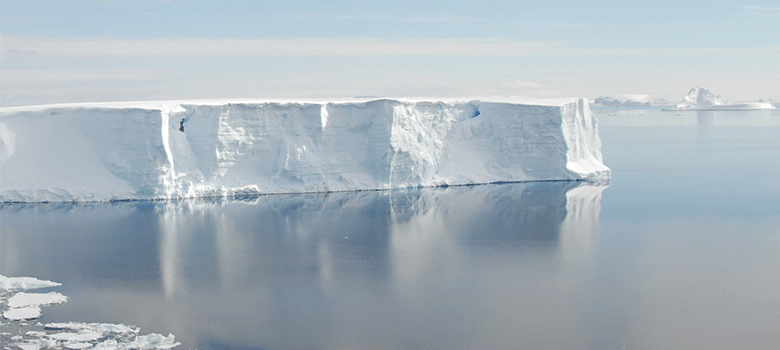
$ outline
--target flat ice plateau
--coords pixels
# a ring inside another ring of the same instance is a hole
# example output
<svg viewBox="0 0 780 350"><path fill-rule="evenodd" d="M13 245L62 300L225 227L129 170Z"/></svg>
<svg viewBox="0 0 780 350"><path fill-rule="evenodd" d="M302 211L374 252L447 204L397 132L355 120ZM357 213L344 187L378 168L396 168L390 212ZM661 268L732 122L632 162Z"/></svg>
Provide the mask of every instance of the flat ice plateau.
<svg viewBox="0 0 780 350"><path fill-rule="evenodd" d="M35 106L0 109L0 202L65 202L210 197L231 197L261 194L344 191L551 180L604 180L610 177L610 169L603 164L597 124L586 99L493 98L489 99L391 99L332 101L203 101L135 102Z"/></svg>

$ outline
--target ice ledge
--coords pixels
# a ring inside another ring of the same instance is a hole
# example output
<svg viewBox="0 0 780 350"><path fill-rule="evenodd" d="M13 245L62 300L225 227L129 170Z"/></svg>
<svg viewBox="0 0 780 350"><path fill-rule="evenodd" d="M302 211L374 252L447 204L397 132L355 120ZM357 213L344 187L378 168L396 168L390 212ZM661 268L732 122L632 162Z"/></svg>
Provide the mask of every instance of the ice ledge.
<svg viewBox="0 0 780 350"><path fill-rule="evenodd" d="M559 180L601 181L610 177L610 171L602 162L597 123L585 99L490 98L486 99L389 99L329 101L285 101L281 100L132 102L0 108L0 202L67 202L204 197L229 197L261 194L366 190L490 183Z"/></svg>

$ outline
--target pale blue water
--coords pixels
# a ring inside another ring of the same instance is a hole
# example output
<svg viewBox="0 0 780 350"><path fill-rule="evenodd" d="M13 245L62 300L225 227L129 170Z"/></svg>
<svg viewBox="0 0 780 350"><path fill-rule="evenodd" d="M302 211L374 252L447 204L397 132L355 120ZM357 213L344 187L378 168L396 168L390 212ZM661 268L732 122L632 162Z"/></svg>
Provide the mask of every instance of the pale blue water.
<svg viewBox="0 0 780 350"><path fill-rule="evenodd" d="M85 206L5 206L0 211L0 273L7 276L32 276L64 283L55 290L70 297L66 304L44 307L41 322L64 321L125 323L140 326L142 333L173 333L184 348L215 349L361 348L528 349L608 349L775 348L780 341L780 115L779 111L678 113L644 109L598 111L605 163L614 170L610 187L557 182L303 196L266 196L246 201L100 204Z"/></svg>

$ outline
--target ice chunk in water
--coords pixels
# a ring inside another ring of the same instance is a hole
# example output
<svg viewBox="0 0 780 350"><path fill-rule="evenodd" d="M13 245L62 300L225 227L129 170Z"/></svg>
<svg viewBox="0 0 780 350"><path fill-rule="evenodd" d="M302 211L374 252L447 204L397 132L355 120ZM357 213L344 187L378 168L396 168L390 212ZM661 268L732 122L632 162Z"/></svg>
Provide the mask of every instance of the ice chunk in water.
<svg viewBox="0 0 780 350"><path fill-rule="evenodd" d="M8 299L8 306L11 308L19 308L33 306L49 305L63 303L67 301L67 297L57 292L43 293L28 293L20 292Z"/></svg>
<svg viewBox="0 0 780 350"><path fill-rule="evenodd" d="M62 284L60 283L44 280L40 280L36 278L30 277L15 277L11 278L1 275L0 276L0 291L20 291L52 287L60 286Z"/></svg>

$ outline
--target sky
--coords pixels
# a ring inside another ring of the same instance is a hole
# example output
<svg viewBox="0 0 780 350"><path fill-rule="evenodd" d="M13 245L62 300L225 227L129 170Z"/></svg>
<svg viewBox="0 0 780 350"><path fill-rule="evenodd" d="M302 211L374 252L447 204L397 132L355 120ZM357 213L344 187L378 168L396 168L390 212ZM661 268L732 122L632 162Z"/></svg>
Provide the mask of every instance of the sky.
<svg viewBox="0 0 780 350"><path fill-rule="evenodd" d="M608 1L592 2L549 0L543 2L402 0L361 2L336 0L322 1L143 1L27 1L3 0L0 4L0 107L57 103L148 100L250 98L437 97L480 96L588 97L642 94L679 103L691 87L700 85L732 101L780 100L780 1Z"/></svg>

